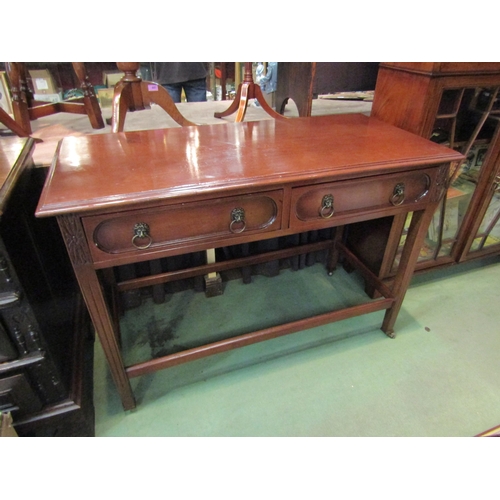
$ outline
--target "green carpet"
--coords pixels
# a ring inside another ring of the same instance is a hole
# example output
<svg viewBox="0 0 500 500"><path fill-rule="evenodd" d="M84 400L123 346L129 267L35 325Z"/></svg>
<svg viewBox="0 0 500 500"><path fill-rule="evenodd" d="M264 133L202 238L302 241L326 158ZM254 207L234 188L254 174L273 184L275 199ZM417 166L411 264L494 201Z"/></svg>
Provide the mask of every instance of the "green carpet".
<svg viewBox="0 0 500 500"><path fill-rule="evenodd" d="M323 326L192 362L131 380L139 406L134 411L124 412L108 372L99 343L96 342L95 381L96 436L472 436L500 424L500 311L498 304L500 268L496 257L414 277L396 324L396 339L389 339L380 330L383 311ZM144 315L132 310L124 320L124 344L132 358L150 355L152 351L143 331L135 336L126 331L126 323L160 324L168 330L167 343L155 346L159 349L181 343L190 337L218 335L221 330L245 330L249 325L275 321L268 313L273 312L277 318L292 317L322 307L331 300L329 278L319 264L298 272L284 270L278 278L257 277L248 286L237 280L228 282L223 296L208 299L201 293L186 292L184 296L171 296L162 306L146 307ZM170 309L174 320L165 326L161 311ZM359 300L355 291L338 300ZM288 307L278 301L287 293ZM340 271L334 279L345 279Z"/></svg>

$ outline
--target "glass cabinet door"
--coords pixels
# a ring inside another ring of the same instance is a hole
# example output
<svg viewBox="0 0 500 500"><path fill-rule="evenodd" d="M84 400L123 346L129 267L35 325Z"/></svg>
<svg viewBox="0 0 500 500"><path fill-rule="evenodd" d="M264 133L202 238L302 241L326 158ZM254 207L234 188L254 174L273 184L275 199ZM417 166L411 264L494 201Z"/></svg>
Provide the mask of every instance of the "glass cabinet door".
<svg viewBox="0 0 500 500"><path fill-rule="evenodd" d="M466 158L450 175L447 191L430 225L426 240L419 257L420 266L441 259L451 259L452 251L458 240L459 230L466 217L470 203L478 185L479 178L485 170L491 171L491 147L495 142L499 132L500 108L499 86L488 88L462 88L444 89L440 100L438 113L435 119L430 140L461 152ZM497 189L473 244L473 249L479 249L486 245L500 242L500 195ZM410 213L405 223L401 239L392 270L397 268L400 253L411 218Z"/></svg>
<svg viewBox="0 0 500 500"><path fill-rule="evenodd" d="M485 250L494 245L500 245L500 175L497 175L493 185L493 194L481 223L469 250L471 253Z"/></svg>

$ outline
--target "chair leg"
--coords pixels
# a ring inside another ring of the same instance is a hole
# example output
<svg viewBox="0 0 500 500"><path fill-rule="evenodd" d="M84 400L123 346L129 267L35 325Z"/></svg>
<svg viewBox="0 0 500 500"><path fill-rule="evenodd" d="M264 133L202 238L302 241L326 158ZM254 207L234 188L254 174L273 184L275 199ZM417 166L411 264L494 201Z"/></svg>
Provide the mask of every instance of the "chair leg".
<svg viewBox="0 0 500 500"><path fill-rule="evenodd" d="M84 63L78 62L73 62L72 65L76 75L80 83L80 86L84 94L83 103L85 109L90 121L91 125L94 129L103 129L105 126L100 107L95 94L93 86L90 82L88 75L85 69Z"/></svg>

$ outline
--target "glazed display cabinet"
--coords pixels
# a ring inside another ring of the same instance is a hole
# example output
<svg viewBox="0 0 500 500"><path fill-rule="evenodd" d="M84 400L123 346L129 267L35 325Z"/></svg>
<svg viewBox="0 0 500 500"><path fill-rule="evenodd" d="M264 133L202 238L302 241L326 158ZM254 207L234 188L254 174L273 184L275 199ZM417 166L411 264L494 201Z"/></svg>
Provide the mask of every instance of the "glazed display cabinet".
<svg viewBox="0 0 500 500"><path fill-rule="evenodd" d="M379 70L372 112L373 116L461 152L467 159L454 165L450 172L446 194L434 216L419 256L416 271L463 262L471 259L500 253L500 92L500 63L382 63ZM406 216L396 216L381 220L375 229L362 223L350 226L349 243L379 276L390 279L398 268L400 254L411 218L410 214Z"/></svg>

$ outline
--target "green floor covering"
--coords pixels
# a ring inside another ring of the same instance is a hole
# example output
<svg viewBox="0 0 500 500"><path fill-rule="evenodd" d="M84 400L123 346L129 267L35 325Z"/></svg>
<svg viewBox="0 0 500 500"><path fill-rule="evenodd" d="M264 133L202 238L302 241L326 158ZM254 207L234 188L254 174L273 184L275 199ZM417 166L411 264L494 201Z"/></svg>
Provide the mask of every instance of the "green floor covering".
<svg viewBox="0 0 500 500"><path fill-rule="evenodd" d="M96 415L96 436L472 436L500 424L500 264L498 256L414 277L396 324L396 339L387 338L380 330L383 311L319 327L185 364L131 380L138 405L134 411L124 411L110 376L100 345L96 340L94 396ZM298 272L284 270L276 278L256 277L247 286L237 279L226 283L224 296L207 299L203 293L186 292L168 298L164 305L129 311L122 324L126 358L129 362L195 343L198 335L214 338L222 331L242 332L254 325L268 325L273 322L317 312L332 300L332 291L337 290L340 302L361 300L354 286L345 286L346 275L342 269L330 279L319 264ZM128 333L127 327L144 325L139 334ZM173 322L164 322L166 310ZM343 281L342 286L334 287L335 280ZM163 331L161 339L151 331Z"/></svg>

